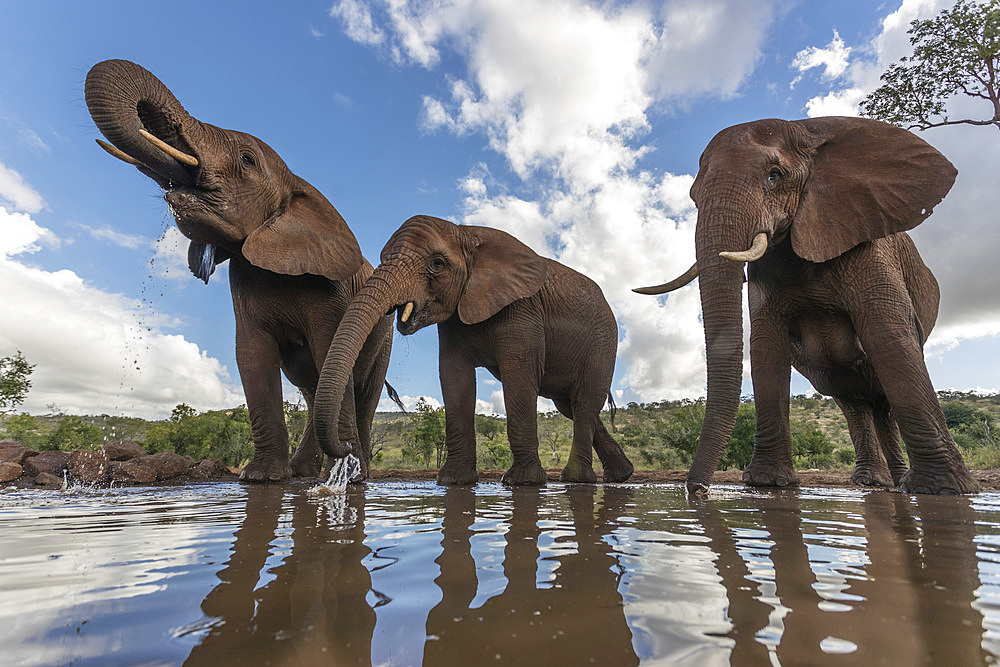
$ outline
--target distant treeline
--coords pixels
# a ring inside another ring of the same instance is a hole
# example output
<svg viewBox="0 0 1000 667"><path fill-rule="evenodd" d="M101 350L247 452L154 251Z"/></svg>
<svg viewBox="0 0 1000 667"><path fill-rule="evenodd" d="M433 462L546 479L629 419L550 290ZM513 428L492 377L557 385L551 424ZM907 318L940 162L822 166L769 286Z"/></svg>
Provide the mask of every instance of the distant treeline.
<svg viewBox="0 0 1000 667"><path fill-rule="evenodd" d="M97 449L109 441L128 440L140 443L148 453L175 452L198 459L217 458L232 467L242 467L251 457L253 450L249 414L245 407L199 413L186 404L179 404L167 420L153 421L127 417L17 414L0 416L0 439L14 440L31 449ZM704 401L681 400L629 404L615 414L613 433L638 469L686 469L694 455L705 412ZM372 431L373 463L376 468L437 468L444 462L444 411L421 402L413 413L377 413ZM832 400L801 395L791 398L790 419L796 468L846 469L854 465L854 452L843 416ZM970 467L1000 467L1000 395L987 396L958 392L938 392L948 424ZM507 468L511 460L505 418L476 415L478 462L480 468ZM538 414L539 453L544 466L557 469L566 463L572 439L572 423L557 413ZM756 411L752 400L743 400L739 408L736 425L719 469L744 468L752 455ZM300 405L284 404L291 451L297 446L305 425L306 413ZM604 412L603 419L611 430L610 413Z"/></svg>

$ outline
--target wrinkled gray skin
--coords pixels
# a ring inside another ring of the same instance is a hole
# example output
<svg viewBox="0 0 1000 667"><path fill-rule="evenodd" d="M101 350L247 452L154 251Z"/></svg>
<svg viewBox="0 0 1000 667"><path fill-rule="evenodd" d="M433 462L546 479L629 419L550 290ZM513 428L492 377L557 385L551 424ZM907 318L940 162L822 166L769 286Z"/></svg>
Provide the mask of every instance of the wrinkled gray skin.
<svg viewBox="0 0 1000 667"><path fill-rule="evenodd" d="M555 261L540 257L508 233L485 227L461 226L430 216L416 216L405 222L383 247L380 264L350 305L331 345L316 394L316 432L322 447L332 434L330 424L353 362L370 330L391 311L398 313L398 330L406 336L430 324L437 324L439 340L439 370L446 415L447 460L437 475L439 485L470 484L478 480L474 420L476 393L475 369L482 366L502 382L513 463L502 479L509 485L543 485L547 477L538 457L537 396L551 398L561 413L574 420L571 454L561 477L564 481L595 482L591 451L596 450L604 466L604 481L625 481L634 468L601 421L600 412L609 395L617 347L617 324L601 290L592 280Z"/></svg>
<svg viewBox="0 0 1000 667"><path fill-rule="evenodd" d="M939 152L909 131L869 119L830 117L797 121L763 120L727 128L714 137L704 152L690 193L698 208L696 235L697 268L707 346L708 392L704 425L686 485L692 493L706 490L736 421L742 375L742 292L744 263L719 254L745 251L760 234L768 239L767 251L749 264L750 356L757 419L753 459L743 474L746 484L783 487L799 483L793 467L788 415L790 370L793 365L822 393L834 396L846 416L858 458L853 480L868 485L893 485L914 493L968 493L978 491L947 428L943 414L923 360L922 348L937 316L939 288L905 231L921 223L949 190L958 172ZM678 286L675 282L642 291L660 294ZM910 467L908 471L899 442L900 432L907 445Z"/></svg>
<svg viewBox="0 0 1000 667"><path fill-rule="evenodd" d="M89 111L102 134L121 152L115 156L130 162L162 188L180 231L189 239L189 266L194 274L207 283L217 264L227 259L235 316L237 362L250 416L255 447L253 458L241 473L241 480L253 482L281 481L291 476L319 476L323 458L313 430L313 396L329 344L350 300L372 272L353 235L336 209L309 183L293 174L270 147L251 135L203 123L190 116L159 79L138 65L120 59L97 63L88 73L85 93ZM370 453L370 428L385 376L391 344L391 322L385 319L375 326L353 368L337 418L338 450L354 450L362 462L362 478L367 476ZM284 419L280 375L281 371L304 395L310 412L301 441L290 464L288 458L288 434ZM153 145L138 132L143 129L197 161L197 166L187 165Z"/></svg>

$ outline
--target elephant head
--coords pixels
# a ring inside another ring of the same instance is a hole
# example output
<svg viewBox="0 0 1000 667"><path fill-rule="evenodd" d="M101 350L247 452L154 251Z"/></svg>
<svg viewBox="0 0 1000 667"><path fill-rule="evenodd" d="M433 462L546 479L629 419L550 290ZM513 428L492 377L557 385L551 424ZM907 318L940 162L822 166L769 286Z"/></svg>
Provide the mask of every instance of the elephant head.
<svg viewBox="0 0 1000 667"><path fill-rule="evenodd" d="M770 119L732 126L718 133L704 150L690 194L698 209L696 232L696 264L682 277L659 286L634 290L646 294L662 294L699 278L706 343L708 391L704 425L688 479L689 490L705 489L735 425L742 377L742 288L744 263L760 259L772 247L788 243L796 256L813 263L830 261L862 243L908 230L921 223L952 186L958 171L933 147L906 130L871 119L829 117L794 121Z"/></svg>
<svg viewBox="0 0 1000 667"><path fill-rule="evenodd" d="M89 112L108 143L97 140L104 149L151 178L162 188L180 231L191 241L188 254L190 270L206 284L217 263L240 254L253 265L273 272L292 275L315 274L337 281L351 277L364 263L357 241L339 213L314 187L291 172L277 154L262 141L246 133L223 129L194 119L158 79L138 64L122 60L110 60L97 63L86 76L85 95Z"/></svg>
<svg viewBox="0 0 1000 667"><path fill-rule="evenodd" d="M379 319L394 311L397 315L397 329L407 336L422 328L456 318L466 326L483 322L517 299L528 297L539 291L545 281L546 267L544 260L525 245L507 233L491 228L457 225L444 220L427 216L416 216L406 221L391 237L381 252L381 262L350 304L331 344L321 374L315 399L316 414L315 431L322 448L332 456L344 456L348 452L340 451L331 417L338 414L350 371L367 337Z"/></svg>

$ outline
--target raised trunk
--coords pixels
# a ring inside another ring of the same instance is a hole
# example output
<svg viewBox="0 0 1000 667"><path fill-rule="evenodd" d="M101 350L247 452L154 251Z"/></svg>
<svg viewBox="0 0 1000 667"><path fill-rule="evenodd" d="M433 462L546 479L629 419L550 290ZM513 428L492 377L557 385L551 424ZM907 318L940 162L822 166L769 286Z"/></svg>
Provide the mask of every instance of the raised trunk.
<svg viewBox="0 0 1000 667"><path fill-rule="evenodd" d="M176 160L153 146L139 134L139 130L146 130L160 139L188 154L195 153L183 135L201 131L200 123L191 117L168 89L152 74L137 64L123 60L107 60L94 65L88 73L85 86L85 96L89 112L100 131L115 147L142 163L144 172L162 185L171 182L181 185L191 185L193 181L192 172Z"/></svg>
<svg viewBox="0 0 1000 667"><path fill-rule="evenodd" d="M398 303L402 295L408 271L396 263L379 265L352 300L339 325L329 349L321 372L314 400L314 431L320 446L327 455L334 457L344 457L350 452L340 441L337 427L342 401L353 367L366 340L379 320L386 315L387 311Z"/></svg>
<svg viewBox="0 0 1000 667"><path fill-rule="evenodd" d="M744 240L716 235L713 230L725 229L725 225L700 217L696 234L697 260L706 344L708 387L705 417L696 453L687 477L687 487L690 492L704 492L709 485L712 475L731 436L737 415L742 378L743 340L742 317L742 295L743 273L742 265L720 257L718 252L745 246Z"/></svg>

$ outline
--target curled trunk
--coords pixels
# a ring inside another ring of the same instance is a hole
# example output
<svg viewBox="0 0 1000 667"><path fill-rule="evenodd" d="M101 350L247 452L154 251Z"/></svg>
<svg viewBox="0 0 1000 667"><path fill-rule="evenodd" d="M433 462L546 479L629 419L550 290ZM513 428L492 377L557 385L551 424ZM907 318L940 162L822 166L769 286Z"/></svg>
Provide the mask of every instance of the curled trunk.
<svg viewBox="0 0 1000 667"><path fill-rule="evenodd" d="M88 73L85 86L85 96L89 112L102 134L117 148L128 156L141 163L146 173L162 184L170 182L182 185L191 185L193 180L191 172L175 159L154 146L140 134L140 130L145 130L166 143L188 154L195 153L184 136L200 130L200 123L189 115L170 91L151 73L137 64L123 60L108 60L94 65Z"/></svg>
<svg viewBox="0 0 1000 667"><path fill-rule="evenodd" d="M705 417L696 453L687 477L687 489L692 492L702 492L707 489L713 473L730 439L737 415L742 378L743 342L742 315L742 295L743 275L742 266L718 256L728 239L706 239L710 232L704 229L721 229L721 225L704 224L699 219L697 244L698 250L697 261L705 332L708 387Z"/></svg>
<svg viewBox="0 0 1000 667"><path fill-rule="evenodd" d="M400 301L405 281L400 274L400 266L383 264L377 267L351 302L341 321L328 351L319 379L314 402L314 428L317 439L325 454L334 457L345 457L349 452L340 441L337 426L343 398L356 360L366 340L379 320Z"/></svg>

